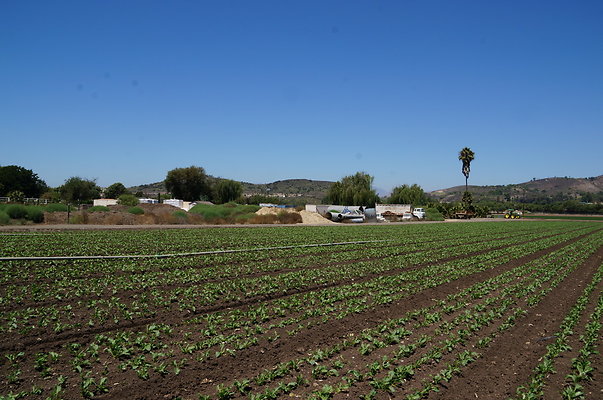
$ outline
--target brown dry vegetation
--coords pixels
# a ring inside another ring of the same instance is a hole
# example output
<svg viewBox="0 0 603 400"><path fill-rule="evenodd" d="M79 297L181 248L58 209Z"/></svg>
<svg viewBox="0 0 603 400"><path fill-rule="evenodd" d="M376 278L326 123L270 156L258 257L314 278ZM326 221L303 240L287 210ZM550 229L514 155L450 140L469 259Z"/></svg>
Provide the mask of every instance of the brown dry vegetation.
<svg viewBox="0 0 603 400"><path fill-rule="evenodd" d="M249 218L213 218L209 221L205 219L200 214L188 213L169 205L159 204L141 204L137 206L144 210L144 214L136 215L128 212L129 207L120 205L110 206L110 211L101 211L89 212L85 210L71 212L69 216L69 223L73 224L96 225L183 225L188 224L193 225L210 224L214 225L239 224L291 224L302 223L302 219L299 213L294 210L290 212L279 209L275 212L258 214ZM67 212L44 213L44 223L48 225L64 224L68 222Z"/></svg>

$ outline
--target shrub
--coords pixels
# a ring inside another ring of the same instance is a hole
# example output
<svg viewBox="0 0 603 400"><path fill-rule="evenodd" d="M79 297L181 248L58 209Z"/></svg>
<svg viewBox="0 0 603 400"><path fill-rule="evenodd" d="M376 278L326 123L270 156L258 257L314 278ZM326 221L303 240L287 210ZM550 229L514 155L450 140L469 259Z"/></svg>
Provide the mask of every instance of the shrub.
<svg viewBox="0 0 603 400"><path fill-rule="evenodd" d="M7 207L6 206L5 212L13 219L18 219L25 218L27 215L27 211L26 207L22 205L12 204Z"/></svg>
<svg viewBox="0 0 603 400"><path fill-rule="evenodd" d="M177 210L172 213L172 215L178 218L180 218L187 219L188 215L184 210Z"/></svg>
<svg viewBox="0 0 603 400"><path fill-rule="evenodd" d="M430 221L442 221L445 219L443 215L439 212L437 208L427 208L426 211L425 220Z"/></svg>
<svg viewBox="0 0 603 400"><path fill-rule="evenodd" d="M271 224L278 223L278 220L277 215L273 214L264 214L262 215L256 215L248 220L247 219L248 223L255 224Z"/></svg>
<svg viewBox="0 0 603 400"><path fill-rule="evenodd" d="M282 211L277 214L277 216L278 222L284 224L291 224L300 223L302 222L302 218L300 214L291 212Z"/></svg>
<svg viewBox="0 0 603 400"><path fill-rule="evenodd" d="M53 203L55 204L49 204L45 207L45 211L48 212L52 213L53 212L66 212L69 210L68 209L67 205L58 203Z"/></svg>
<svg viewBox="0 0 603 400"><path fill-rule="evenodd" d="M123 194L119 196L118 200L118 204L124 205L127 206L135 206L139 204L139 201L137 197L133 195L129 194Z"/></svg>
<svg viewBox="0 0 603 400"><path fill-rule="evenodd" d="M29 206L31 207L27 207L27 213L26 218L31 221L35 223L40 223L44 221L44 215L43 211L41 207L33 206Z"/></svg>
<svg viewBox="0 0 603 400"><path fill-rule="evenodd" d="M205 220L211 220L214 224L216 219L222 219L226 220L230 219L232 221L239 218L239 216L247 214L252 214L259 210L260 207L253 205L238 205L234 203L228 203L221 205L215 205L197 204L188 212L201 215Z"/></svg>
<svg viewBox="0 0 603 400"><path fill-rule="evenodd" d="M486 206L475 206L475 216L477 217L484 218L488 217L490 213L490 209Z"/></svg>
<svg viewBox="0 0 603 400"><path fill-rule="evenodd" d="M240 218L240 221L252 224L293 224L302 222L302 218L300 214L292 212L281 211L277 214L272 214L254 215L247 219Z"/></svg>
<svg viewBox="0 0 603 400"><path fill-rule="evenodd" d="M238 223L247 223L247 221L255 217L257 215L254 213L250 214L241 214L236 216L235 218L235 222Z"/></svg>
<svg viewBox="0 0 603 400"><path fill-rule="evenodd" d="M132 207L128 209L128 212L132 214L139 215L140 215L144 214L144 210L142 208L138 207Z"/></svg>
<svg viewBox="0 0 603 400"><path fill-rule="evenodd" d="M85 218L83 214L76 214L71 217L69 221L70 224L86 224L87 222L87 218Z"/></svg>
<svg viewBox="0 0 603 400"><path fill-rule="evenodd" d="M103 206L94 206L87 209L88 212L105 212L110 211L109 207Z"/></svg>
<svg viewBox="0 0 603 400"><path fill-rule="evenodd" d="M19 203L24 201L25 196L24 192L23 192L19 190L12 190L14 191L10 191L7 195L7 197L9 197L11 202Z"/></svg>
<svg viewBox="0 0 603 400"><path fill-rule="evenodd" d="M0 211L0 225L5 225L10 223L10 219L9 215L5 212L4 211Z"/></svg>
<svg viewBox="0 0 603 400"><path fill-rule="evenodd" d="M224 216L222 211L224 206L219 206L202 204L198 204L189 210L190 213L201 215L204 219L212 219Z"/></svg>

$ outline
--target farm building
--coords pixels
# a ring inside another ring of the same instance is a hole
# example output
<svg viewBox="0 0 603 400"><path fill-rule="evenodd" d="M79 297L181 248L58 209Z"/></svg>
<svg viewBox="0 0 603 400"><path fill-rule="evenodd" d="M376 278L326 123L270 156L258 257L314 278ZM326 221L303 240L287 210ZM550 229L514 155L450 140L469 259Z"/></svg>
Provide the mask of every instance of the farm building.
<svg viewBox="0 0 603 400"><path fill-rule="evenodd" d="M101 199L94 199L93 202L93 206L106 206L117 205L117 199L108 199L105 198Z"/></svg>
<svg viewBox="0 0 603 400"><path fill-rule="evenodd" d="M178 199L167 199L162 201L163 204L166 204L188 211L198 203L195 202L191 202L185 201Z"/></svg>

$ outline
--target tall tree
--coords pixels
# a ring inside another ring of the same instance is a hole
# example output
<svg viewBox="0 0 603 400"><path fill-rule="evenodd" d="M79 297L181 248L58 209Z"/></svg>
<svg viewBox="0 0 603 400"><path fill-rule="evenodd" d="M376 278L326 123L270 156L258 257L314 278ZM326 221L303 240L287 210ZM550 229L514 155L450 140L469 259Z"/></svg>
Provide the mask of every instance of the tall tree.
<svg viewBox="0 0 603 400"><path fill-rule="evenodd" d="M215 202L221 204L236 200L240 198L243 192L243 188L241 183L236 181L224 179L220 179L215 186L214 193Z"/></svg>
<svg viewBox="0 0 603 400"><path fill-rule="evenodd" d="M10 192L18 191L23 192L25 197L38 197L48 189L48 187L45 182L38 177L39 176L32 171L17 165L11 165L0 167L0 195L3 196Z"/></svg>
<svg viewBox="0 0 603 400"><path fill-rule="evenodd" d="M78 204L89 203L94 199L100 198L101 189L96 184L95 180L89 180L78 177L71 177L65 181L65 182L59 189L61 198L70 203Z"/></svg>
<svg viewBox="0 0 603 400"><path fill-rule="evenodd" d="M110 199L116 199L123 194L127 194L128 192L127 188L120 182L117 182L107 187L104 191L104 197Z"/></svg>
<svg viewBox="0 0 603 400"><path fill-rule="evenodd" d="M458 160L462 161L462 172L466 179L466 188L465 192L469 191L468 190L468 179L470 172L470 163L474 160L475 156L474 152L470 148L466 147L459 152Z"/></svg>
<svg viewBox="0 0 603 400"><path fill-rule="evenodd" d="M425 193L419 185L415 184L409 186L405 184L394 188L388 200L390 204L410 204L414 206L424 205L427 203L428 199Z"/></svg>
<svg viewBox="0 0 603 400"><path fill-rule="evenodd" d="M333 204L365 206L373 207L379 199L374 189L372 189L373 177L363 172L358 172L354 175L346 176L339 181L334 183L330 188L327 194L327 200Z"/></svg>
<svg viewBox="0 0 603 400"><path fill-rule="evenodd" d="M203 197L207 198L211 197L211 188L208 182L208 178L203 168L196 166L191 166L186 168L178 168L168 171L165 181L165 185L168 191L172 193L173 197L187 201L193 201L201 199Z"/></svg>

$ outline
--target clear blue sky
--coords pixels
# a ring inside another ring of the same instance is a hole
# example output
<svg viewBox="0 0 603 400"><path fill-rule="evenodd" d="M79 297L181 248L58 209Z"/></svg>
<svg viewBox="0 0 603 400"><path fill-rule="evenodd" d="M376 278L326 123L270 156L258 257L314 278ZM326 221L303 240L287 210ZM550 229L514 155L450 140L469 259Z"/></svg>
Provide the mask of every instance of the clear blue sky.
<svg viewBox="0 0 603 400"><path fill-rule="evenodd" d="M32 170L53 187L73 175L96 180L103 187L120 180L127 186L161 181L171 168L199 165L211 175L257 183L293 178L336 180L360 170L375 176L375 186L384 191L401 184L419 183L426 191L464 184L457 152L466 145L476 153L469 182L478 185L515 183L552 176L588 177L603 174L603 1L448 1L105 1L47 1L5 0L0 7L0 165L18 164Z"/></svg>

